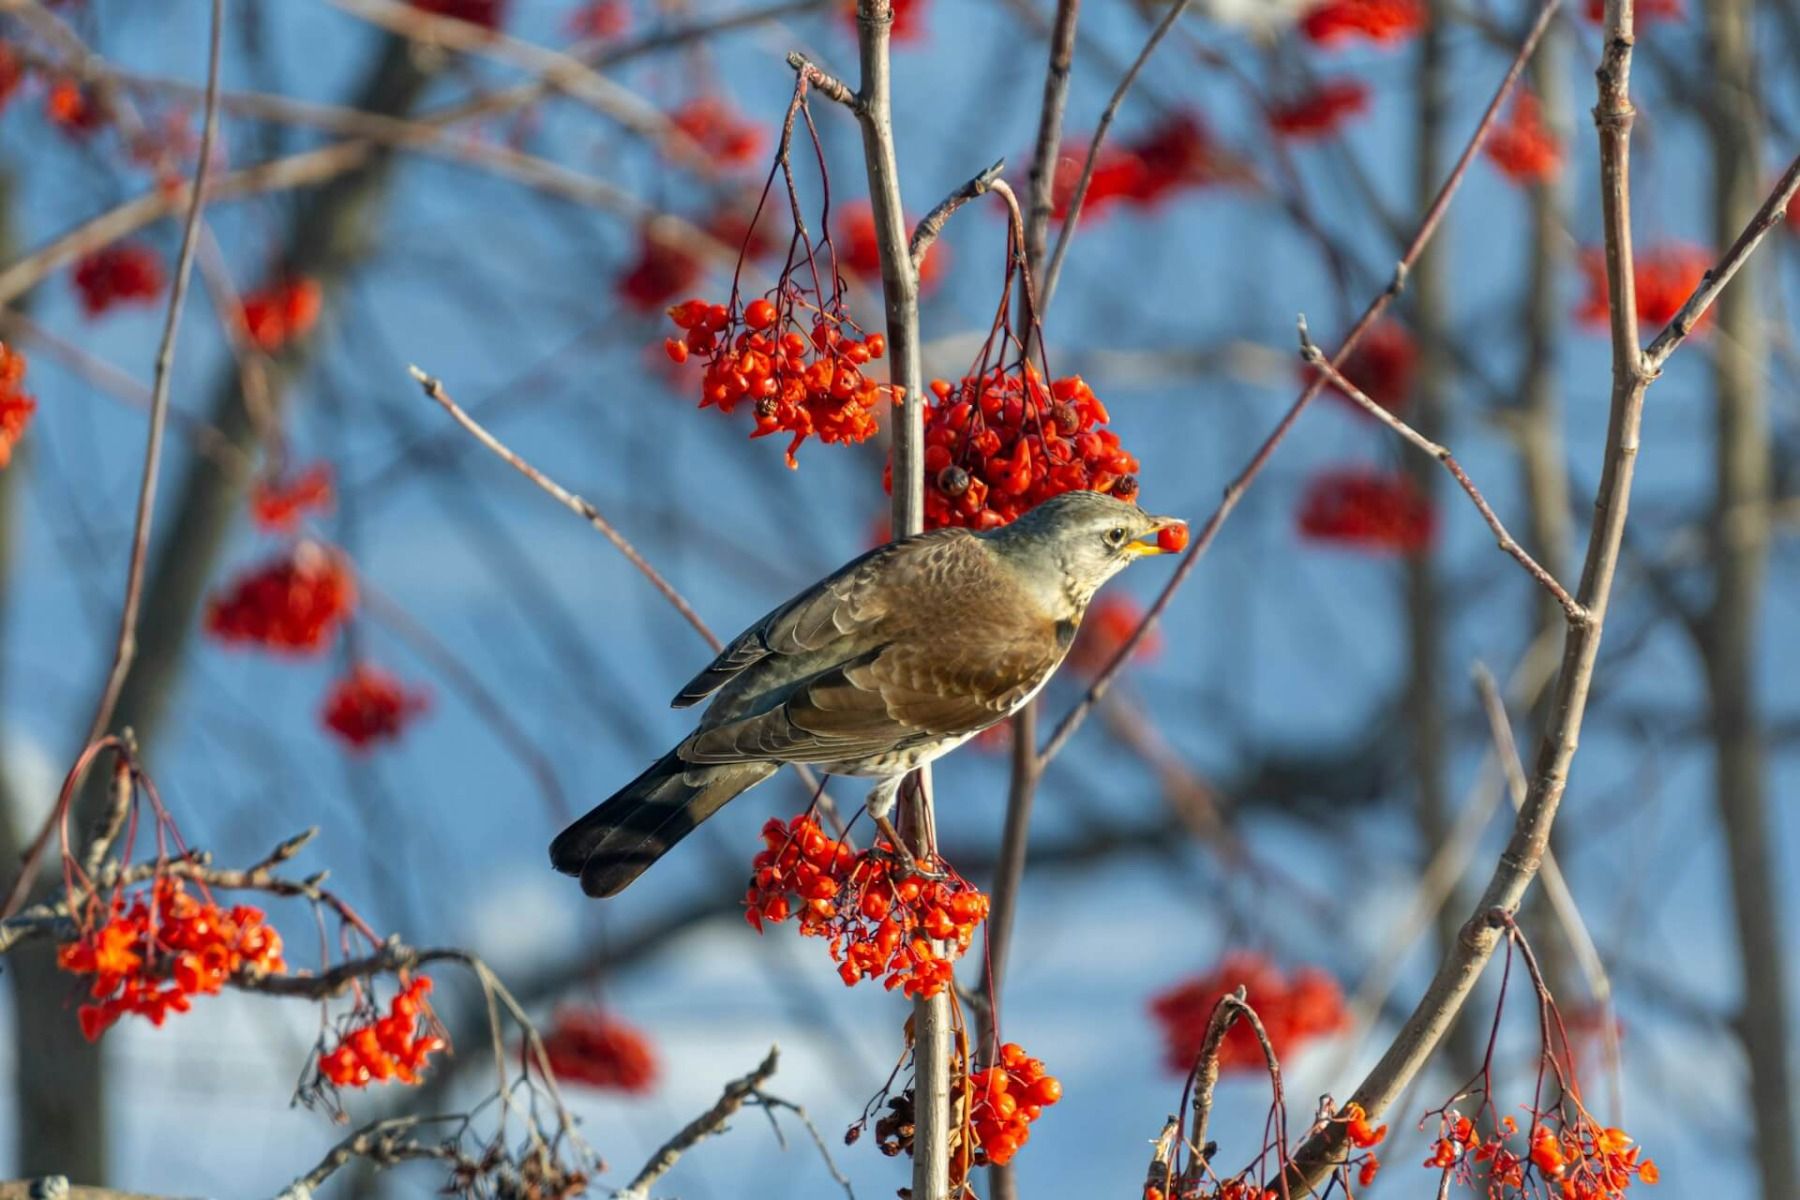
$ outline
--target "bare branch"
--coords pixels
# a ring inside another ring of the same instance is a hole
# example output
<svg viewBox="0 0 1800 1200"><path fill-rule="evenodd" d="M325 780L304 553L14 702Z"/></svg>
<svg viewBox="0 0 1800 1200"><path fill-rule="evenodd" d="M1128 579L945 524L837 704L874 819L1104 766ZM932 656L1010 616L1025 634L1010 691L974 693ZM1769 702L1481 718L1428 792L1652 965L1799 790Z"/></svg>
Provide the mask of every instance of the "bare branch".
<svg viewBox="0 0 1800 1200"><path fill-rule="evenodd" d="M1138 628L1121 643L1112 660L1096 677L1079 702L1059 721L1038 757L1047 764L1066 743L1108 689L1217 536L1222 527L1302 413L1325 384L1322 375L1309 384L1225 490L1223 499L1194 539L1171 579L1158 595ZM1559 5L1560 0L1545 0L1465 147L1397 263L1391 284L1370 303L1344 339L1331 363L1341 370L1351 352L1403 289L1408 272L1437 231L1472 162Z"/></svg>
<svg viewBox="0 0 1800 1200"><path fill-rule="evenodd" d="M1587 620L1587 613L1555 578L1528 553L1505 528L1482 494L1447 448L1425 437L1400 418L1370 398L1345 377L1311 340L1303 313L1297 322L1302 358L1322 374L1327 382L1417 448L1439 461L1466 493L1496 537L1500 549L1515 559L1561 606L1571 624L1581 624Z"/></svg>
<svg viewBox="0 0 1800 1200"><path fill-rule="evenodd" d="M911 236L909 247L911 263L915 274L919 271L926 254L938 237L951 216L965 204L987 193L1005 169L1005 161L1003 157L965 183L933 208L916 226Z"/></svg>
<svg viewBox="0 0 1800 1200"><path fill-rule="evenodd" d="M748 1074L726 1085L718 1101L704 1113L687 1124L654 1153L627 1187L617 1193L615 1200L648 1200L650 1187L673 1167L684 1153L699 1142L724 1130L729 1119L760 1094L760 1088L777 1070L779 1047L772 1046L762 1063Z"/></svg>

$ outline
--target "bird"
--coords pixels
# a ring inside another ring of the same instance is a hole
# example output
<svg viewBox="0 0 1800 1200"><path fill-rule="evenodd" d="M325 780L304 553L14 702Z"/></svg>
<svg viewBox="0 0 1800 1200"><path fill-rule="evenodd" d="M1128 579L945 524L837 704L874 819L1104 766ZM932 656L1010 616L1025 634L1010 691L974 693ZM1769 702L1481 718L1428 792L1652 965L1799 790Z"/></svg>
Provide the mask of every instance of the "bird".
<svg viewBox="0 0 1800 1200"><path fill-rule="evenodd" d="M890 846L904 848L889 818L905 776L1010 716L1036 696L1061 664L1098 587L1139 557L1161 552L1159 533L1183 523L1095 491L1073 490L1046 499L1008 524L980 532L953 526L902 538L869 551L776 608L735 638L673 698L672 707L686 708L712 698L694 731L632 781L562 831L549 846L554 869L579 878L584 892L593 897L615 896L723 805L788 764L806 764L830 775L873 778L866 808Z"/></svg>

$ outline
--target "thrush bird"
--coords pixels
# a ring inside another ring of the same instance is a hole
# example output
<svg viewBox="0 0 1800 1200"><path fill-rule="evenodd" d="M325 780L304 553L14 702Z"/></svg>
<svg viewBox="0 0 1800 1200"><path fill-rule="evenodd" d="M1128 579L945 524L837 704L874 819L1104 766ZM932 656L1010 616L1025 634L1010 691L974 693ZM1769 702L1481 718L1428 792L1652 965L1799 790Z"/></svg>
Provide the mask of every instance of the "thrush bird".
<svg viewBox="0 0 1800 1200"><path fill-rule="evenodd" d="M599 898L616 894L726 802L775 773L783 763L807 763L828 774L876 778L866 806L884 834L900 847L889 819L903 777L1012 714L1036 695L1063 661L1090 600L1104 582L1136 558L1160 550L1151 537L1179 521L1149 515L1136 506L1087 490L1053 496L1008 525L984 533L950 527L892 542L863 555L765 616L734 640L673 699L677 708L713 697L696 730L637 778L559 834L549 849L555 869L579 877L585 893Z"/></svg>

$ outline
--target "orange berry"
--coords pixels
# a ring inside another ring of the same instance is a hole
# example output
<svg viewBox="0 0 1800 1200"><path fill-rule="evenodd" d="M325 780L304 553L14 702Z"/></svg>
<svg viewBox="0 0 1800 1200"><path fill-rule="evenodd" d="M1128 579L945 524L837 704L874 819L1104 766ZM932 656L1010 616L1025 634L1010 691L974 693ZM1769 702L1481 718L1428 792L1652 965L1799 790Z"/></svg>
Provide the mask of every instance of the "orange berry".
<svg viewBox="0 0 1800 1200"><path fill-rule="evenodd" d="M778 314L775 306L766 299L760 298L751 302L744 310L744 320L753 329L765 329L774 324Z"/></svg>
<svg viewBox="0 0 1800 1200"><path fill-rule="evenodd" d="M1164 528L1157 533L1157 544L1161 550L1168 553L1180 553L1187 548L1189 540L1189 530L1185 524Z"/></svg>

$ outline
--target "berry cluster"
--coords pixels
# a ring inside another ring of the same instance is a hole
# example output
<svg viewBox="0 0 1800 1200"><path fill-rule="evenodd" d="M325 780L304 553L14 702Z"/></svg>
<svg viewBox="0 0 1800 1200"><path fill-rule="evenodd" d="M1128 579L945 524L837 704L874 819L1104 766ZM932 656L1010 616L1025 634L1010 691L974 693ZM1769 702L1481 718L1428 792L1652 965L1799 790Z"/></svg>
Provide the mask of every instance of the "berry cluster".
<svg viewBox="0 0 1800 1200"><path fill-rule="evenodd" d="M1659 1169L1622 1129L1596 1126L1579 1107L1574 1120L1552 1129L1553 1116L1546 1115L1533 1119L1524 1153L1517 1153L1505 1144L1518 1134L1518 1123L1510 1116L1503 1117L1494 1131L1483 1137L1471 1119L1452 1109L1439 1113L1439 1131L1424 1167L1444 1171L1469 1187L1483 1185L1491 1197L1542 1195L1563 1200L1622 1200L1635 1180L1654 1186L1660 1179Z"/></svg>
<svg viewBox="0 0 1800 1200"><path fill-rule="evenodd" d="M1639 321L1655 327L1666 325L1680 311L1713 263L1713 254L1700 246L1676 242L1640 249L1634 260L1635 305ZM1589 290L1575 314L1577 321L1590 328L1603 331L1609 327L1610 310L1605 251L1598 247L1585 250L1579 262ZM1696 328L1704 327L1711 318L1710 310Z"/></svg>
<svg viewBox="0 0 1800 1200"><path fill-rule="evenodd" d="M1317 968L1303 968L1287 976L1260 954L1246 951L1229 952L1212 971L1172 987L1152 999L1151 1012L1162 1028L1165 1064L1172 1073L1189 1073L1199 1052L1216 1002L1240 986L1246 989L1248 1001L1260 1017L1275 1052L1284 1059L1312 1039L1340 1032L1350 1020L1338 983ZM1239 1021L1224 1037L1218 1061L1222 1070L1261 1069L1264 1065L1263 1051L1248 1023Z"/></svg>
<svg viewBox="0 0 1800 1200"><path fill-rule="evenodd" d="M974 1098L968 1109L968 1122L973 1134L974 1165L1006 1165L1029 1139L1029 1126L1040 1116L1042 1109L1060 1101L1063 1087L1057 1078L1047 1074L1041 1060L1028 1056L1018 1044L1008 1043L1001 1045L997 1064L973 1073L968 1079L968 1094Z"/></svg>
<svg viewBox="0 0 1800 1200"><path fill-rule="evenodd" d="M1492 127L1483 148L1484 154L1502 174L1516 183L1529 184L1550 181L1560 173L1563 159L1563 146L1552 129L1545 123L1538 98L1531 91L1520 89L1507 117Z"/></svg>
<svg viewBox="0 0 1800 1200"><path fill-rule="evenodd" d="M1130 636L1144 620L1144 612L1136 602L1127 596L1115 593L1102 596L1091 605L1069 650L1066 661L1069 668L1083 675L1094 676L1108 666ZM1133 659L1139 661L1151 659L1161 652L1161 636L1153 630L1134 648Z"/></svg>
<svg viewBox="0 0 1800 1200"><path fill-rule="evenodd" d="M1036 368L1026 363L1021 370L965 377L958 385L934 379L924 418L924 466L930 486L925 495L926 527L962 526L985 530L1006 524L1044 500L1070 490L1091 489L1131 502L1138 494L1137 459L1120 448L1118 435L1105 427L1110 415L1089 386L1078 375L1055 380L1046 387ZM891 463L885 483L891 490Z"/></svg>
<svg viewBox="0 0 1800 1200"><path fill-rule="evenodd" d="M48 120L67 136L83 140L106 124L108 116L97 95L92 88L72 78L64 77L54 81L48 90L45 100L45 113Z"/></svg>
<svg viewBox="0 0 1800 1200"><path fill-rule="evenodd" d="M242 315L245 327L252 341L266 353L275 353L294 340L307 334L316 323L322 307L323 291L318 281L305 277L288 277L244 295L242 299Z"/></svg>
<svg viewBox="0 0 1800 1200"><path fill-rule="evenodd" d="M860 443L876 432L876 410L891 388L868 377L863 368L886 353L885 337L878 333L864 335L834 296L820 307L791 273L767 298L758 298L739 308L692 299L667 310L682 335L665 341L665 352L678 364L697 354L705 360L700 405L729 414L748 400L756 413L752 438L784 431L792 436L785 456L789 467L796 467L795 451L811 435L826 443Z"/></svg>
<svg viewBox="0 0 1800 1200"><path fill-rule="evenodd" d="M1244 168L1217 147L1208 129L1197 114L1177 111L1169 114L1134 139L1102 143L1083 203L1083 217L1094 217L1118 204L1147 209L1179 192L1230 181L1245 175ZM1059 158L1052 193L1053 213L1058 220L1065 220L1085 163L1085 153Z"/></svg>
<svg viewBox="0 0 1800 1200"><path fill-rule="evenodd" d="M332 472L328 463L316 463L298 472L282 477L264 477L254 485L250 498L252 519L265 532L292 533L303 518L314 512L329 512L334 501Z"/></svg>
<svg viewBox="0 0 1800 1200"><path fill-rule="evenodd" d="M333 631L347 617L355 601L355 583L347 565L339 554L310 541L302 541L286 554L237 579L223 594L209 598L205 615L205 630L226 643L248 643L283 652L312 653L322 648Z"/></svg>
<svg viewBox="0 0 1800 1200"><path fill-rule="evenodd" d="M1402 413L1409 404L1417 359L1417 349L1409 332L1398 322L1383 320L1369 328L1346 359L1339 373L1366 396L1391 413ZM1330 392L1360 413L1365 411L1332 383L1326 383ZM1306 366L1301 368L1303 381L1309 385L1318 374L1317 368Z"/></svg>
<svg viewBox="0 0 1800 1200"><path fill-rule="evenodd" d="M77 1009L82 1032L93 1042L125 1014L138 1014L159 1027L170 1012L188 1012L194 995L216 995L231 978L241 972L258 976L285 972L281 938L257 908L241 905L225 910L211 900L194 898L179 879L161 876L152 883L147 901L142 892L127 904L124 894L114 894L102 922L91 912L78 937L58 950L58 967L73 974L94 976L89 992L92 1001Z"/></svg>
<svg viewBox="0 0 1800 1200"><path fill-rule="evenodd" d="M989 898L959 877L929 880L896 863L892 849L881 843L858 854L825 833L808 813L786 822L773 818L763 827L764 848L753 860L754 875L746 893L746 919L760 931L765 921L778 923L797 913L801 935L828 937L830 953L846 986L883 975L886 989L901 988L908 997L931 997L951 986L954 962L970 947L975 930L988 915Z"/></svg>
<svg viewBox="0 0 1800 1200"><path fill-rule="evenodd" d="M544 1048L557 1081L634 1094L650 1092L655 1086L661 1069L648 1037L597 1007L580 1008L560 1008L554 1013L551 1030L544 1036Z"/></svg>
<svg viewBox="0 0 1800 1200"><path fill-rule="evenodd" d="M415 1086L432 1055L447 1048L442 1028L425 997L433 985L427 976L415 976L393 997L387 1014L381 1017L369 1012L340 1033L337 1047L318 1056L318 1075L335 1087L363 1088L373 1083L394 1080Z"/></svg>
<svg viewBox="0 0 1800 1200"><path fill-rule="evenodd" d="M424 693L410 689L388 672L368 665L358 665L331 686L321 712L324 727L354 750L364 750L374 743L396 740L410 721L429 707L428 697Z"/></svg>
<svg viewBox="0 0 1800 1200"><path fill-rule="evenodd" d="M753 165L761 153L764 142L764 130L759 124L740 115L729 102L714 94L701 94L694 97L670 114L670 124L700 147L709 160L724 168L739 168Z"/></svg>
<svg viewBox="0 0 1800 1200"><path fill-rule="evenodd" d="M620 300L639 313L654 313L682 293L691 290L703 275L704 263L687 246L647 223L640 228L638 254L632 265L614 282L615 291Z"/></svg>
<svg viewBox="0 0 1800 1200"><path fill-rule="evenodd" d="M452 18L489 29L497 29L503 20L508 0L410 0L411 6L430 15Z"/></svg>
<svg viewBox="0 0 1800 1200"><path fill-rule="evenodd" d="M1305 38L1316 44L1328 47L1337 46L1359 39L1382 45L1392 45L1416 35L1426 27L1428 16L1425 5L1417 0L1321 0L1301 17L1298 28Z"/></svg>
<svg viewBox="0 0 1800 1200"><path fill-rule="evenodd" d="M1267 113L1267 120L1274 134L1299 141L1324 139L1335 135L1348 119L1365 111L1369 102L1369 91L1366 85L1357 80L1335 79L1322 82L1298 95L1271 105Z"/></svg>
<svg viewBox="0 0 1800 1200"><path fill-rule="evenodd" d="M1297 522L1302 535L1311 540L1351 546L1370 551L1409 554L1425 551L1434 537L1436 520L1432 504L1407 475L1354 468L1329 470L1307 481Z"/></svg>
<svg viewBox="0 0 1800 1200"><path fill-rule="evenodd" d="M86 316L92 318L121 303L149 304L156 299L163 287L162 265L152 250L139 243L121 243L104 247L80 258L73 267L73 281Z"/></svg>
<svg viewBox="0 0 1800 1200"><path fill-rule="evenodd" d="M27 366L27 358L0 341L0 468L6 467L10 462L13 449L22 436L36 408L36 400L22 389Z"/></svg>
<svg viewBox="0 0 1800 1200"><path fill-rule="evenodd" d="M1344 1170L1356 1165L1358 1184L1365 1188L1372 1185L1378 1174L1381 1166L1379 1159L1373 1152L1373 1148L1383 1142L1388 1132L1388 1124L1373 1125L1360 1104L1351 1101L1338 1120L1343 1124L1346 1141L1351 1148L1364 1153L1350 1155L1345 1159Z"/></svg>

